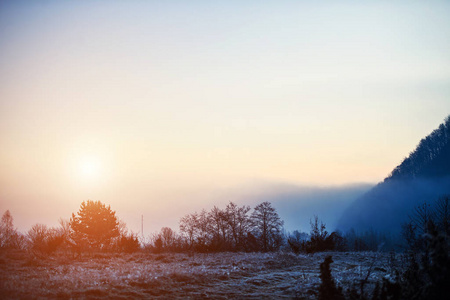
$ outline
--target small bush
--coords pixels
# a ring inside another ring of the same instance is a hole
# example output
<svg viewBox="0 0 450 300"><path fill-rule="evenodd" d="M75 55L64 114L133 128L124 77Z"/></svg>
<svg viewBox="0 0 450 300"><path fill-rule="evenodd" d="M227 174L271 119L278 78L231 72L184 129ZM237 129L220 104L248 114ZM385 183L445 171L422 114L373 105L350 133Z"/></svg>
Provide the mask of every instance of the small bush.
<svg viewBox="0 0 450 300"><path fill-rule="evenodd" d="M55 252L58 248L65 240L64 236L60 234L60 232L53 228L49 228L45 225L41 224L36 224L28 231L27 235L29 239L30 246L30 250L34 251L35 253L49 255Z"/></svg>
<svg viewBox="0 0 450 300"><path fill-rule="evenodd" d="M293 253L298 254L301 252L302 248L302 243L290 238L288 238L287 241L289 246Z"/></svg>
<svg viewBox="0 0 450 300"><path fill-rule="evenodd" d="M338 232L333 232L329 234L324 223L315 216L314 221L310 222L311 226L310 239L311 240L302 242L301 245L302 250L308 253L313 253L317 252L335 250L340 251L344 251L346 242L344 237ZM289 244L293 250L298 246L298 242L297 244L291 242Z"/></svg>
<svg viewBox="0 0 450 300"><path fill-rule="evenodd" d="M329 300L333 299L338 300L345 300L342 291L342 287L337 287L331 273L330 265L333 261L331 256L327 256L324 261L324 262L320 264L320 273L321 284L319 288L318 300Z"/></svg>
<svg viewBox="0 0 450 300"><path fill-rule="evenodd" d="M137 235L132 233L133 234L124 234L119 237L117 245L117 249L121 252L132 253L140 250L141 246L138 238Z"/></svg>

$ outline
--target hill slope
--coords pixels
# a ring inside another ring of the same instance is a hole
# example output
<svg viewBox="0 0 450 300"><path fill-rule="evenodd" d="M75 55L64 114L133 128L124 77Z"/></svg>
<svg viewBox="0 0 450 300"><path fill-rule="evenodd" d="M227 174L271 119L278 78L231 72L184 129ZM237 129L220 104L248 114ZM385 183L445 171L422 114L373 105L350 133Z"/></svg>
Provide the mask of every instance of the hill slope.
<svg viewBox="0 0 450 300"><path fill-rule="evenodd" d="M386 179L355 201L344 213L338 223L338 228L342 230L353 228L360 230L366 230L371 228L382 231L400 232L401 224L406 221L411 210L425 201L430 202L442 195L450 193L450 115L439 127L421 141L414 151L397 166Z"/></svg>

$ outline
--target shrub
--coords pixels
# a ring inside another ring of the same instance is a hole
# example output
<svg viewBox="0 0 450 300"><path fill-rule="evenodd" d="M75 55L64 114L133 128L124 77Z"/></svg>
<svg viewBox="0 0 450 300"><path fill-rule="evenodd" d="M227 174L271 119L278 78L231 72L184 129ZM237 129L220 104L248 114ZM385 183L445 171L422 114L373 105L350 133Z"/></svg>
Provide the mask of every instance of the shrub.
<svg viewBox="0 0 450 300"><path fill-rule="evenodd" d="M337 287L331 273L330 265L333 261L331 256L327 256L324 261L320 265L320 273L321 284L319 288L318 300L329 300L333 299L338 300L343 300L345 299L343 295L341 287Z"/></svg>
<svg viewBox="0 0 450 300"><path fill-rule="evenodd" d="M49 228L45 225L41 224L36 224L28 231L27 236L29 240L31 250L41 254L45 254L49 255L56 251L59 246L64 242L65 238L61 233L61 232L54 228Z"/></svg>
<svg viewBox="0 0 450 300"><path fill-rule="evenodd" d="M117 246L117 250L121 252L125 252L130 253L140 250L140 243L137 234L132 233L130 234L122 234L118 239Z"/></svg>
<svg viewBox="0 0 450 300"><path fill-rule="evenodd" d="M302 249L308 253L320 252L321 251L336 250L341 251L345 250L345 246L346 242L339 232L333 232L329 234L324 223L315 216L314 221L310 221L311 227L310 240L302 243Z"/></svg>

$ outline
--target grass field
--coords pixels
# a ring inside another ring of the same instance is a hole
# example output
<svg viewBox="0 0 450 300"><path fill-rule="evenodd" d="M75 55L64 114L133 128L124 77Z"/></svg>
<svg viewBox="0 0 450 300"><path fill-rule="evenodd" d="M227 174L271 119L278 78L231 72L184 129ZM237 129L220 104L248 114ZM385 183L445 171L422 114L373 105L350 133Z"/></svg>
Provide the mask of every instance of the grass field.
<svg viewBox="0 0 450 300"><path fill-rule="evenodd" d="M174 253L156 254L143 253L127 254L109 254L101 253L74 259L70 256L60 254L46 258L36 258L24 252L8 252L0 254L0 294L2 299L71 298L110 299L150 298L169 299L177 298L190 299L209 298L218 299L241 298L259 299L264 298L313 299L317 298L317 288L320 284L319 273L319 265L328 254L333 256L332 272L338 283L346 288L366 277L369 268L371 268L368 290L373 283L383 277L392 276L393 259L386 253L359 252L355 253L319 253L312 255L295 255L291 253L243 253L183 254Z"/></svg>

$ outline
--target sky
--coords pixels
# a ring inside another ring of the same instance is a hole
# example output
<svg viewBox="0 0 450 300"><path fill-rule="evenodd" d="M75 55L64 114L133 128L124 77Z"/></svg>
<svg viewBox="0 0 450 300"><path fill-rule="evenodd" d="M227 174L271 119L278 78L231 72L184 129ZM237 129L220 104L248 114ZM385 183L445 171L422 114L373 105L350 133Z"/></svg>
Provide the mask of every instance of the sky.
<svg viewBox="0 0 450 300"><path fill-rule="evenodd" d="M229 199L255 198L273 185L330 186L379 182L412 151L419 141L437 127L450 112L450 3L445 1L86 1L0 1L0 212L10 210L19 229L26 230L36 223L56 224L60 217L69 218L83 200L91 199L110 204L134 231L140 230L140 216L144 215L147 233L164 225L176 227L177 220L186 213L218 205L225 206Z"/></svg>

